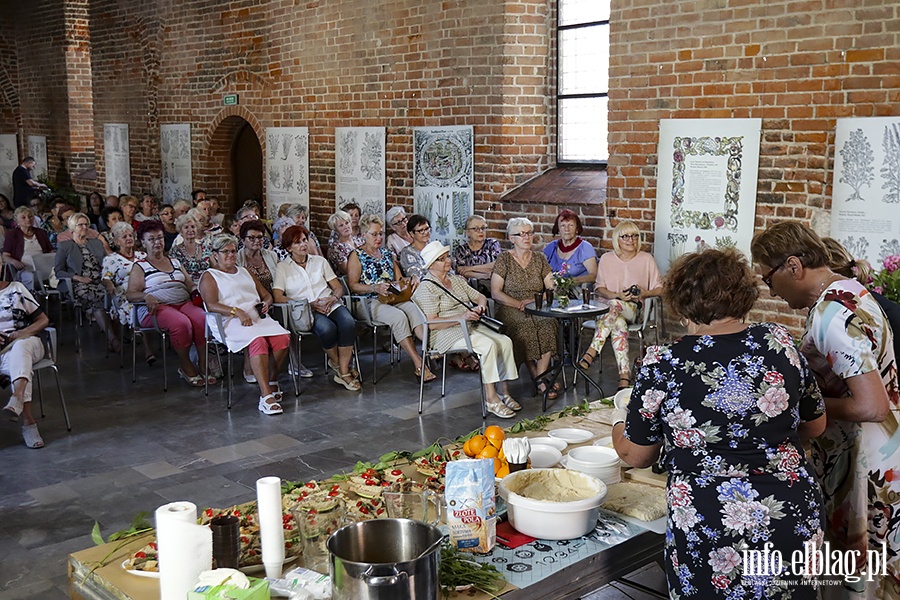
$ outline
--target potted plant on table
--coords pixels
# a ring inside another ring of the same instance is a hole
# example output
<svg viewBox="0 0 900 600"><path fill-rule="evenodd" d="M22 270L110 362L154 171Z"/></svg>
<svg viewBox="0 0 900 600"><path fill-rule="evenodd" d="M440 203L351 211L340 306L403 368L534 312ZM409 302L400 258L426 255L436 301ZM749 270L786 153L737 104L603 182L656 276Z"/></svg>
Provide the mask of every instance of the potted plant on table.
<svg viewBox="0 0 900 600"><path fill-rule="evenodd" d="M554 296L559 307L564 309L568 307L570 298L570 294L576 284L572 276L569 274L570 270L568 264L563 262L559 271L553 273L553 277L555 285Z"/></svg>

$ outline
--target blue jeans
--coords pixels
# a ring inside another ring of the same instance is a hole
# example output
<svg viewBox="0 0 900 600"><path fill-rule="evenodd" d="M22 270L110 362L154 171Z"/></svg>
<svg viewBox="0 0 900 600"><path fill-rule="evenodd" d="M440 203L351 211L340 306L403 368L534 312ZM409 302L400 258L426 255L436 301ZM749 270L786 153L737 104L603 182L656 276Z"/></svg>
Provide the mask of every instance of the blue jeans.
<svg viewBox="0 0 900 600"><path fill-rule="evenodd" d="M328 350L336 346L343 347L352 347L356 339L356 321L346 307L340 306L328 315L313 311L314 322L313 332L319 339L324 349Z"/></svg>

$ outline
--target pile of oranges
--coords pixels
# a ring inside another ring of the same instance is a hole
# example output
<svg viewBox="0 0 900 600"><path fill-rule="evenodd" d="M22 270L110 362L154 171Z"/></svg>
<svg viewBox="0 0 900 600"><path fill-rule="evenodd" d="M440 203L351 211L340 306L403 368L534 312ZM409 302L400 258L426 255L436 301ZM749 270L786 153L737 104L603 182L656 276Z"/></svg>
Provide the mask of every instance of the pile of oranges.
<svg viewBox="0 0 900 600"><path fill-rule="evenodd" d="M466 441L463 447L463 451L469 458L486 459L494 459L494 472L496 477L502 478L509 474L509 465L502 448L503 441L506 437L505 432L499 426L491 425L486 428L483 434L475 434Z"/></svg>

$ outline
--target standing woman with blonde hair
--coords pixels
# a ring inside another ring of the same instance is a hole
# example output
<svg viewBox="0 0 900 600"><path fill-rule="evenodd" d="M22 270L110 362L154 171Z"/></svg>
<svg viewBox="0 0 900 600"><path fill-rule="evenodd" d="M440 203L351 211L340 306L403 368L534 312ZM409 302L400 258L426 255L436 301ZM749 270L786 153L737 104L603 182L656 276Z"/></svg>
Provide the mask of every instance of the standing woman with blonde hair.
<svg viewBox="0 0 900 600"><path fill-rule="evenodd" d="M609 301L610 310L597 323L597 329L590 346L580 361L580 367L588 369L599 354L607 338L611 336L614 353L619 373L619 390L631 385L631 361L629 356L628 325L637 320L642 302L646 298L660 295L662 291L659 271L652 255L641 250L641 233L633 221L622 221L612 231L612 241L614 252L607 252L600 257L595 285L595 292Z"/></svg>

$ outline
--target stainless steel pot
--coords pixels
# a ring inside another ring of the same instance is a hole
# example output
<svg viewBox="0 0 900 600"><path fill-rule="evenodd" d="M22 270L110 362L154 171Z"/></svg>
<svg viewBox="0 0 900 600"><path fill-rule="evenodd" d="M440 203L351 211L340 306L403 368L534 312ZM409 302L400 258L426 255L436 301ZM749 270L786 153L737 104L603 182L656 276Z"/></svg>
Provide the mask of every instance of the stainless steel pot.
<svg viewBox="0 0 900 600"><path fill-rule="evenodd" d="M365 521L342 527L329 538L327 545L330 555L330 570L332 585L332 600L435 600L440 596L439 575L440 545L420 557L428 548L442 538L440 530L433 526L413 520L388 518Z"/></svg>

